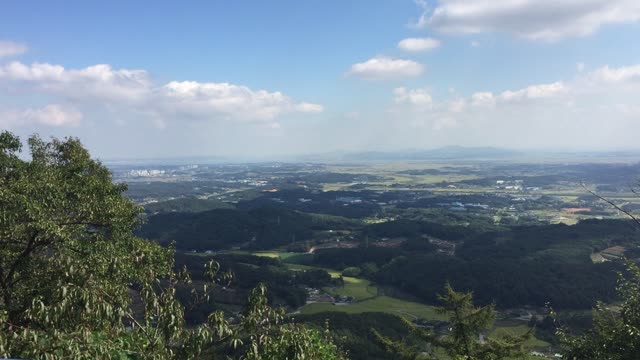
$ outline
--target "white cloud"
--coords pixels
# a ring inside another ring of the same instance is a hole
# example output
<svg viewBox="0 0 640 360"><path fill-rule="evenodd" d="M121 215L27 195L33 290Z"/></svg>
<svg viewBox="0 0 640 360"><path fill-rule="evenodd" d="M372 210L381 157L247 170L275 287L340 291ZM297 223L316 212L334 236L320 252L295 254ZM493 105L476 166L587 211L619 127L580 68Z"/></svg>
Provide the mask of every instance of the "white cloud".
<svg viewBox="0 0 640 360"><path fill-rule="evenodd" d="M455 33L505 32L532 39L556 40L568 37L585 36L595 32L604 25L630 23L640 21L640 1L634 0L477 0L438 0L437 4L433 10L425 9L420 21L416 25L422 27L428 27L442 32Z"/></svg>
<svg viewBox="0 0 640 360"><path fill-rule="evenodd" d="M102 101L123 101L132 102L139 101L148 96L152 88L151 80L148 73L143 70L114 70L110 65L100 64L80 69L66 69L62 66L45 63L35 63L29 66L19 62L13 62L0 68L0 79L34 85L37 90L64 95L70 98L85 99L93 98Z"/></svg>
<svg viewBox="0 0 640 360"><path fill-rule="evenodd" d="M471 41L470 44L471 47L477 48L481 46L481 43L478 41Z"/></svg>
<svg viewBox="0 0 640 360"><path fill-rule="evenodd" d="M429 17L428 14L429 8L430 8L426 0L414 0L415 4L423 10L423 11L420 17L416 22L410 23L409 22L409 27L416 28L422 28L426 26L428 22Z"/></svg>
<svg viewBox="0 0 640 360"><path fill-rule="evenodd" d="M226 83L203 83L192 81L174 81L159 86L154 84L148 73L143 70L114 69L108 65L96 65L81 69L66 69L59 65L36 63L28 66L17 61L0 67L0 80L17 88L28 87L35 91L63 97L79 105L96 104L108 106L110 111L132 112L151 116L154 122L165 126L167 122L178 116L185 119L214 120L219 119L228 120L273 122L276 117L290 113L318 113L324 111L321 105L305 102L296 102L280 92L271 92L264 90L253 90L248 87Z"/></svg>
<svg viewBox="0 0 640 360"><path fill-rule="evenodd" d="M504 91L500 96L500 100L507 102L512 101L519 101L529 99L538 99L551 98L555 96L567 93L568 89L562 82L554 82L556 83L548 84L533 85L522 89L514 91Z"/></svg>
<svg viewBox="0 0 640 360"><path fill-rule="evenodd" d="M407 51L414 52L418 52L422 51L431 50L439 47L441 43L439 40L432 38L426 37L428 38L407 38L400 41L397 46L401 49Z"/></svg>
<svg viewBox="0 0 640 360"><path fill-rule="evenodd" d="M581 73L582 72L585 70L586 66L584 63L580 62L576 64L576 70Z"/></svg>
<svg viewBox="0 0 640 360"><path fill-rule="evenodd" d="M473 106L486 107L491 107L495 106L496 100L492 93L490 92L477 92L471 95L471 103Z"/></svg>
<svg viewBox="0 0 640 360"><path fill-rule="evenodd" d="M79 125L84 115L76 109L71 107L67 107L55 104L51 104L39 109L29 109L23 112L24 119L40 124L51 126L75 126Z"/></svg>
<svg viewBox="0 0 640 360"><path fill-rule="evenodd" d="M379 80L388 80L404 78L410 78L420 76L424 71L424 66L421 64L411 60L397 59L382 56L378 56L361 63L357 63L351 66L348 75L359 77L364 79Z"/></svg>
<svg viewBox="0 0 640 360"><path fill-rule="evenodd" d="M465 110L467 105L467 101L464 99L457 99L450 101L450 102L448 106L448 110L453 113L459 113Z"/></svg>
<svg viewBox="0 0 640 360"><path fill-rule="evenodd" d="M634 134L640 133L640 124L637 120L640 115L640 108L637 104L637 99L640 95L640 64L615 68L607 66L592 71L581 73L574 79L543 84L535 84L512 90L475 92L465 98L456 93L443 94L444 99L431 98L429 107L416 106L409 95L424 93L424 89L397 88L394 92L393 104L388 112L394 117L395 137L402 136L404 142L428 140L442 145L453 144L504 146L519 148L549 146L557 147L590 148L620 146L635 146Z"/></svg>
<svg viewBox="0 0 640 360"><path fill-rule="evenodd" d="M0 40L0 58L14 56L22 54L26 52L28 48L25 44L18 43L9 41L4 41Z"/></svg>
<svg viewBox="0 0 640 360"><path fill-rule="evenodd" d="M499 104L504 104L545 99L553 99L569 93L570 89L562 81L549 84L541 84L533 85L517 90L508 90L504 91L498 95L486 91L473 93L469 101L473 106L480 107L491 108ZM466 101L458 98L457 102L462 102L462 105L454 106L450 108L457 110L463 108Z"/></svg>
<svg viewBox="0 0 640 360"><path fill-rule="evenodd" d="M403 87L399 87L394 90L394 102L398 104L406 103L412 105L420 107L431 108L433 101L432 97L427 89L407 89Z"/></svg>
<svg viewBox="0 0 640 360"><path fill-rule="evenodd" d="M39 108L30 108L23 110L12 110L0 111L0 124L9 128L32 125L42 125L54 127L60 127L69 126L73 127L79 125L83 118L83 114L75 108L56 104L52 104Z"/></svg>
<svg viewBox="0 0 640 360"><path fill-rule="evenodd" d="M303 102L295 106L296 110L300 112L307 113L319 113L323 112L324 108L322 105L311 103Z"/></svg>
<svg viewBox="0 0 640 360"><path fill-rule="evenodd" d="M224 83L202 83L191 81L178 82L174 81L167 84L156 92L154 100L163 102L163 107L169 112L176 112L189 116L208 117L220 114L226 117L241 120L255 120L259 121L272 120L283 114L292 112L315 113L323 111L322 106L310 103L294 103L290 98L279 92L270 92L262 90L254 91L247 87Z"/></svg>
<svg viewBox="0 0 640 360"><path fill-rule="evenodd" d="M605 83L614 83L634 81L640 81L640 65L635 65L633 66L622 67L616 68L610 68L609 66L605 66L594 71L591 75L592 80L593 80Z"/></svg>

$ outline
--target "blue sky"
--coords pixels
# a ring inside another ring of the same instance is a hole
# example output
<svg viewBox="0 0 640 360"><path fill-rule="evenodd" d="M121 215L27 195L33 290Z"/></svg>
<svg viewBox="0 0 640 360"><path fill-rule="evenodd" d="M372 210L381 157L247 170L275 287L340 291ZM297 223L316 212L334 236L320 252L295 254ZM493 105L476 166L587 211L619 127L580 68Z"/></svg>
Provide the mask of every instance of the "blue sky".
<svg viewBox="0 0 640 360"><path fill-rule="evenodd" d="M640 126L640 51L640 3L634 0L523 0L337 1L204 1L185 4L172 1L139 2L125 1L94 2L6 1L0 14L0 127L24 136L37 132L43 136L78 136L100 158L118 158L196 156L275 156L343 150L394 150L452 145L509 147L513 148L596 149L637 148L636 135Z"/></svg>

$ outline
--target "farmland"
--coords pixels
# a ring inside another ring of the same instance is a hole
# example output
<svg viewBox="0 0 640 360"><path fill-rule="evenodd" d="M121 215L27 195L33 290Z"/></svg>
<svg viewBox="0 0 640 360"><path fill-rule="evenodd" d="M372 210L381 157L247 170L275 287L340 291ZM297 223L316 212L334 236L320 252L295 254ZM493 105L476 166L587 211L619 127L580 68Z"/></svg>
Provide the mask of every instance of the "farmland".
<svg viewBox="0 0 640 360"><path fill-rule="evenodd" d="M431 162L409 161L368 163L243 165L236 167L195 167L192 184L158 185L160 197L149 200L147 190L138 194L134 185L131 196L141 203L152 202L140 234L189 256L186 261L192 268L212 258L221 262L224 270L233 272L236 279L226 293L217 294L227 310L237 309L251 287L263 282L270 290L272 303L284 307L292 319L298 317L320 319L334 313L366 317L373 313L396 316L417 324L436 326L448 318L435 311L446 282L459 291L472 291L477 306L495 304L500 316L486 336L519 335L534 325L521 315L530 313L538 322L550 320L545 305L550 302L560 314L588 313L597 301L615 302L616 273L622 269L621 257L640 255L640 237L619 211L593 194L604 197L629 213L640 213L640 203L625 178L640 177L640 165L602 162L545 163L437 161ZM555 349L553 330L527 340L528 349ZM585 324L589 314L566 320L578 329ZM210 169L217 171L215 181L208 181Z"/></svg>

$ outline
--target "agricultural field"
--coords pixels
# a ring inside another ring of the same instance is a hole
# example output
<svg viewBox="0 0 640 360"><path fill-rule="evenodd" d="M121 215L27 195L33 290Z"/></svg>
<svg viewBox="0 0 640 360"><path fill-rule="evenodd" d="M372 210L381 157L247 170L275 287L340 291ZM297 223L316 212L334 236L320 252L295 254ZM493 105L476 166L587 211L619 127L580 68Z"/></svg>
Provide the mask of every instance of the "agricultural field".
<svg viewBox="0 0 640 360"><path fill-rule="evenodd" d="M158 188L163 190L140 235L167 245L174 243L179 253L194 255L193 264L203 261L202 257L231 255L224 260L247 284L268 283L275 301L293 314L343 313L347 314L380 313L396 315L410 321L445 320L435 309L444 284L449 283L456 291L472 291L475 305L495 304L499 312L530 306L537 308L551 302L559 313L590 310L597 299L611 304L615 296L616 274L622 266L618 259L600 255L606 249L617 246L628 249L624 256L640 256L640 235L625 223L624 215L589 191L595 192L631 212L640 212L640 200L629 188L627 179L640 175L640 165L531 163L499 162L438 162L400 161L375 163L246 165L240 168L217 168L219 181ZM491 331L493 335L520 334L527 330L528 323L499 320ZM550 344L532 337L526 345L553 357ZM149 194L134 186L136 200L151 201ZM327 274L316 271L298 275L301 270L325 270ZM345 269L354 276L341 276ZM244 294L230 301L242 301ZM216 192L213 202L206 200Z"/></svg>
<svg viewBox="0 0 640 360"><path fill-rule="evenodd" d="M301 314L312 314L330 311L335 311L349 313L382 312L400 316L410 321L419 319L430 320L445 320L444 317L436 312L434 307L418 303L406 301L386 296L376 296L376 297L346 305L336 305L329 303L310 303L300 309Z"/></svg>
<svg viewBox="0 0 640 360"><path fill-rule="evenodd" d="M340 287L326 287L322 290L333 296L348 296L360 301L373 298L378 296L378 288L368 280L354 277L343 277L344 286Z"/></svg>

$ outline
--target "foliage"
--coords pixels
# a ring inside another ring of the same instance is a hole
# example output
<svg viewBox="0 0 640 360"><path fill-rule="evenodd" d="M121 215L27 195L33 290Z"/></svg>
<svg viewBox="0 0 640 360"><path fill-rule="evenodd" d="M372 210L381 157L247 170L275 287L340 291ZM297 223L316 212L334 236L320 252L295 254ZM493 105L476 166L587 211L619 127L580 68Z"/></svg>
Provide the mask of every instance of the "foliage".
<svg viewBox="0 0 640 360"><path fill-rule="evenodd" d="M321 313L308 315L296 315L295 321L298 323L311 324L317 326L321 326L328 321L331 325L331 331L334 336L335 341L346 351L348 351L349 357L354 360L374 360L393 359L395 355L384 348L376 339L370 329L374 328L386 337L398 341L406 338L411 335L409 329L403 320L395 315L376 312L367 312L359 314L350 314L338 312L325 312Z"/></svg>
<svg viewBox="0 0 640 360"><path fill-rule="evenodd" d="M371 263L377 266L381 266L389 262L400 253L397 249L377 247L360 247L358 248L329 248L316 250L313 261L315 265L319 265L323 267L338 269L363 265L365 263Z"/></svg>
<svg viewBox="0 0 640 360"><path fill-rule="evenodd" d="M144 206L145 212L149 214L173 212L198 212L207 211L215 209L229 209L233 208L233 205L218 200L208 199L201 199L193 197L185 197L187 198L182 198L152 203Z"/></svg>
<svg viewBox="0 0 640 360"><path fill-rule="evenodd" d="M343 224L342 219L335 217L301 213L296 211L264 205L265 206L246 210L224 209L218 209L194 213L162 213L148 217L147 223L141 228L140 236L156 240L165 245L175 241L178 250L196 250L200 251L225 249L237 246L244 246L256 249L268 249L278 246L291 244L311 239L313 235L313 230L325 230L332 229L336 226L346 226L352 223Z"/></svg>
<svg viewBox="0 0 640 360"><path fill-rule="evenodd" d="M133 236L132 228L137 225L140 209L121 195L127 187L112 183L109 170L92 159L77 139L43 141L36 136L29 139L31 161L20 160L20 139L6 132L0 137L0 202L3 212L0 227L0 298L0 354L29 358L94 358L101 356L117 358L122 356L167 358L196 356L208 338L229 336L228 329L219 313L211 315L209 323L196 331L187 331L183 325L183 310L174 297L178 276L171 270L173 252ZM216 278L216 268L212 265L208 272ZM141 309L136 313L133 309L134 298Z"/></svg>
<svg viewBox="0 0 640 360"><path fill-rule="evenodd" d="M190 284L186 271L176 273L173 269L174 251L134 236L133 229L138 225L141 209L123 196L126 186L112 183L111 174L103 165L92 159L76 138L46 142L35 136L28 139L31 161L20 159L21 141L6 131L0 134L0 306L0 356L39 359L73 358L78 359L106 358L111 359L197 359L204 351L225 344L240 350L248 338L254 354L268 344L270 337L283 335L287 328L279 329L283 311L268 307L265 288L261 285L252 293L246 310L235 324L229 324L222 312L211 313L204 324L194 328L185 327L184 308L176 298L177 285L181 283ZM200 290L193 289L191 295L194 303L208 302L213 286L230 281L229 275L221 273L218 263L211 261L205 265L205 282ZM303 347L296 348L295 356L314 351L314 343L306 344L302 338Z"/></svg>
<svg viewBox="0 0 640 360"><path fill-rule="evenodd" d="M351 277L355 277L359 276L362 272L362 270L358 267L347 267L342 271L342 275L344 276Z"/></svg>
<svg viewBox="0 0 640 360"><path fill-rule="evenodd" d="M439 299L442 304L437 310L441 313L449 316L449 332L444 336L439 336L431 331L416 327L413 323L406 323L411 327L414 334L432 346L444 349L451 358L463 360L491 360L504 359L524 355L523 343L531 336L530 331L521 336L504 336L500 338L494 338L484 337L484 341L479 338L482 334L486 334L495 319L495 309L493 305L477 307L473 304L473 294L456 292L447 284L445 288L445 294L439 295ZM408 346L404 343L393 341L380 334L376 330L372 330L381 343L401 359L417 359L424 349ZM426 352L433 353L433 348Z"/></svg>
<svg viewBox="0 0 640 360"><path fill-rule="evenodd" d="M230 300L234 303L243 303L250 290L262 283L266 285L269 290L269 296L270 304L284 305L294 308L304 305L308 295L304 287L313 287L318 288L329 285L332 281L331 276L323 269L309 269L297 271L289 270L279 259L262 256L254 256L246 254L226 254L205 256L176 253L176 270L185 267L191 273L194 280L199 281L205 280L201 274L202 267L213 258L219 263L222 271L234 274L234 281L229 288L233 288L233 292L225 292L225 299ZM202 319L201 315L197 317Z"/></svg>
<svg viewBox="0 0 640 360"><path fill-rule="evenodd" d="M289 324L279 327L277 333L270 337L265 338L261 347L257 345L253 348L257 350L249 352L246 357L247 360L278 360L282 359L299 360L311 359L326 360L337 360L346 359L345 355L340 352L337 346L333 343L333 339L327 325L323 332L300 324Z"/></svg>
<svg viewBox="0 0 640 360"><path fill-rule="evenodd" d="M593 327L581 336L571 336L565 328L559 328L557 334L565 348L563 358L572 360L585 359L620 360L626 360L637 359L640 352L640 266L630 261L627 264L627 275L620 274L617 290L622 302L618 310L599 302L594 311Z"/></svg>
<svg viewBox="0 0 640 360"><path fill-rule="evenodd" d="M468 260L455 256L413 254L396 258L380 268L373 278L379 284L395 286L419 298L426 303L435 304L437 300L436 294L448 280L454 287L467 291L473 291L476 300L483 305L495 301L498 307L505 308L527 305L543 306L549 301L560 308L585 309L590 308L598 299L613 300L615 296L614 281L619 264L611 262L596 264L590 262L580 263L564 263L549 258L527 259L514 259L477 256L477 258Z"/></svg>

